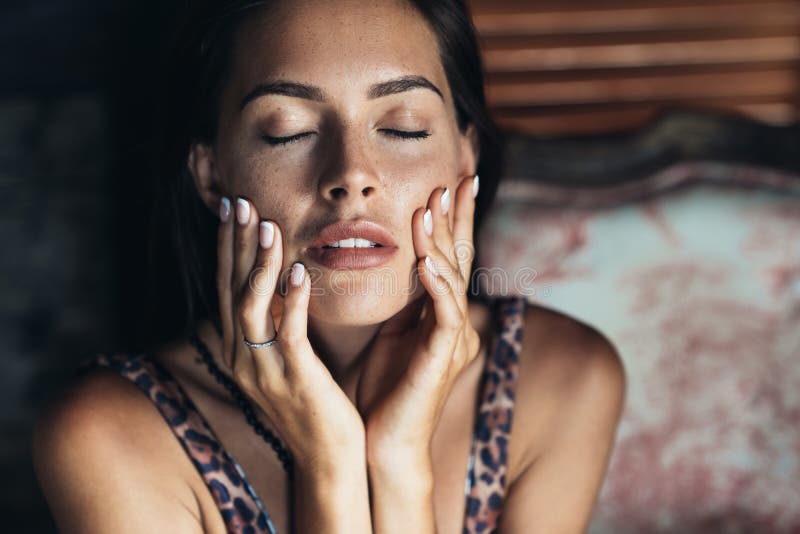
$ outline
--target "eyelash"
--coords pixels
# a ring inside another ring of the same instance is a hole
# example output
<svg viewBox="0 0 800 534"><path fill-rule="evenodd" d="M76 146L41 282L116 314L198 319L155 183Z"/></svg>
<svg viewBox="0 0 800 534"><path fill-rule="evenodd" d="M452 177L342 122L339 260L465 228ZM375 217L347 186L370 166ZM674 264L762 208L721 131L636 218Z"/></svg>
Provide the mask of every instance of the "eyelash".
<svg viewBox="0 0 800 534"><path fill-rule="evenodd" d="M407 131L388 129L382 129L378 131L386 132L390 135L402 139L419 141L428 137L431 135L429 131L425 130L415 131ZM287 137L277 137L263 136L264 141L273 146L284 145L298 140L314 133L312 132L306 132Z"/></svg>

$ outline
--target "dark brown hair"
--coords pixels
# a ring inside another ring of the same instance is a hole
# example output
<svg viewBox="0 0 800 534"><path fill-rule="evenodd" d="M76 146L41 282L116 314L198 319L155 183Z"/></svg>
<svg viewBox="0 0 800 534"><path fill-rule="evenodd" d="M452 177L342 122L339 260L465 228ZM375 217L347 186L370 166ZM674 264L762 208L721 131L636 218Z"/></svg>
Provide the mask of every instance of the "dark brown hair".
<svg viewBox="0 0 800 534"><path fill-rule="evenodd" d="M150 262L152 281L150 285L154 336L165 340L179 332L186 334L198 320L208 318L218 325L218 307L215 278L217 217L202 203L186 166L189 147L195 141L212 142L216 136L220 95L227 80L235 34L245 16L252 15L252 9L269 7L275 1L230 0L193 3L179 23L165 69L167 86L161 114L163 123L151 240ZM462 0L408 0L425 18L437 37L439 53L455 105L459 129L463 133L469 124L475 124L479 140L480 152L477 170L480 177L480 190L477 200L474 232L475 238L495 195L502 168L502 137L488 113L484 92L484 79L479 46L468 9ZM471 282L469 298L479 298Z"/></svg>

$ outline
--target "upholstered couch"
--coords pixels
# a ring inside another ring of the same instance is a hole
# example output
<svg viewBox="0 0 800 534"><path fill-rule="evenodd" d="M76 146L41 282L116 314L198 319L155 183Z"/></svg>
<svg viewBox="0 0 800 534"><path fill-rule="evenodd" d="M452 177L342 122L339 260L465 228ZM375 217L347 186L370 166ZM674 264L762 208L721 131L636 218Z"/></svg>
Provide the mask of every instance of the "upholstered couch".
<svg viewBox="0 0 800 534"><path fill-rule="evenodd" d="M670 113L642 130L612 137L549 140L510 135L506 177L479 241L479 266L502 269L511 275L508 289L485 284L485 292L506 291L528 295L529 301L567 313L599 329L618 347L629 379L627 398L607 476L590 524L590 533L800 532L800 127L769 127L739 118L691 113Z"/></svg>

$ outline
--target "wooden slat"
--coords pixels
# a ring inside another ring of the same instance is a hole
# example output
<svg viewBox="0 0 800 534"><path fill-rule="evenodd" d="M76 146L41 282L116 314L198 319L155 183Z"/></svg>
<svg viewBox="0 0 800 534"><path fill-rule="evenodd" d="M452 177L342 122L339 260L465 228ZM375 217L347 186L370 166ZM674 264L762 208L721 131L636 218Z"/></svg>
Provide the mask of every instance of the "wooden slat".
<svg viewBox="0 0 800 534"><path fill-rule="evenodd" d="M787 98L800 93L799 81L796 70L788 69L753 71L725 73L699 73L679 74L623 79L602 79L558 82L496 83L487 88L487 97L490 105L495 108L525 105L546 105L656 101L698 98L722 98L759 96L768 95Z"/></svg>
<svg viewBox="0 0 800 534"><path fill-rule="evenodd" d="M655 43L551 48L484 51L485 68L489 72L516 72L534 70L555 70L597 68L624 68L650 66L682 65L766 61L790 61L800 59L800 36L745 39L734 39L714 41L691 41L679 43Z"/></svg>
<svg viewBox="0 0 800 534"><path fill-rule="evenodd" d="M734 7L744 4L752 4L757 0L567 0L466 0L472 13L496 13L508 12L517 13L522 12L561 11L566 12L604 9L609 10L618 10L645 7L649 8L660 7L694 6L715 6L726 5ZM764 3L771 2L792 3L792 0L765 0Z"/></svg>
<svg viewBox="0 0 800 534"><path fill-rule="evenodd" d="M517 131L546 136L557 136L577 134L597 134L628 130L639 127L654 119L661 113L668 109L695 110L712 110L735 114L771 124L782 125L792 124L799 119L794 102L776 101L730 102L718 101L696 102L666 102L625 106L617 108L610 106L582 110L578 108L567 109L561 108L552 108L528 111L516 110L509 114L495 113L495 119L501 128L508 131Z"/></svg>
<svg viewBox="0 0 800 534"><path fill-rule="evenodd" d="M484 56L488 101L502 127L549 135L611 131L640 126L665 109L715 109L743 115L774 124L787 124L797 120L800 106L800 0L548 0L470 0Z"/></svg>
<svg viewBox="0 0 800 534"><path fill-rule="evenodd" d="M734 5L724 2L707 5L679 5L653 6L648 2L641 2L639 6L612 9L607 6L598 6L584 9L543 11L536 7L537 2L530 2L527 6L515 10L498 1L493 9L481 8L473 9L473 19L479 33L486 37L497 35L548 35L564 33L587 33L714 28L733 26L750 27L784 25L788 22L800 23L800 5L795 1L772 2L750 2Z"/></svg>
<svg viewBox="0 0 800 534"><path fill-rule="evenodd" d="M635 44L695 42L734 40L773 37L793 37L798 35L798 22L788 20L785 24L766 27L746 27L712 28L677 30L662 30L575 34L564 33L551 35L499 35L480 39L483 53L489 51L495 52L505 50L577 47Z"/></svg>
<svg viewBox="0 0 800 534"><path fill-rule="evenodd" d="M584 81L646 78L673 75L678 76L692 74L716 74L749 72L757 76L759 72L771 70L786 70L794 72L800 72L800 60L789 61L741 62L718 64L683 65L669 66L652 66L624 69L581 69L546 71L542 70L515 72L502 72L486 73L486 82L490 85L500 85L508 83L532 83L539 82Z"/></svg>

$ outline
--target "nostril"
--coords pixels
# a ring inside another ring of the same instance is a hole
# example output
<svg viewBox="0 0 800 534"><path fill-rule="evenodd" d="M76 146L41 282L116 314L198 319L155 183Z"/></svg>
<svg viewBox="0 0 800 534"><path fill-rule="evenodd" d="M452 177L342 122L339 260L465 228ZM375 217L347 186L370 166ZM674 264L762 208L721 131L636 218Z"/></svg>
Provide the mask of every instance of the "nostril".
<svg viewBox="0 0 800 534"><path fill-rule="evenodd" d="M365 196L367 196L372 193L372 192L374 188L372 186L368 186L363 189L362 190L362 194Z"/></svg>

